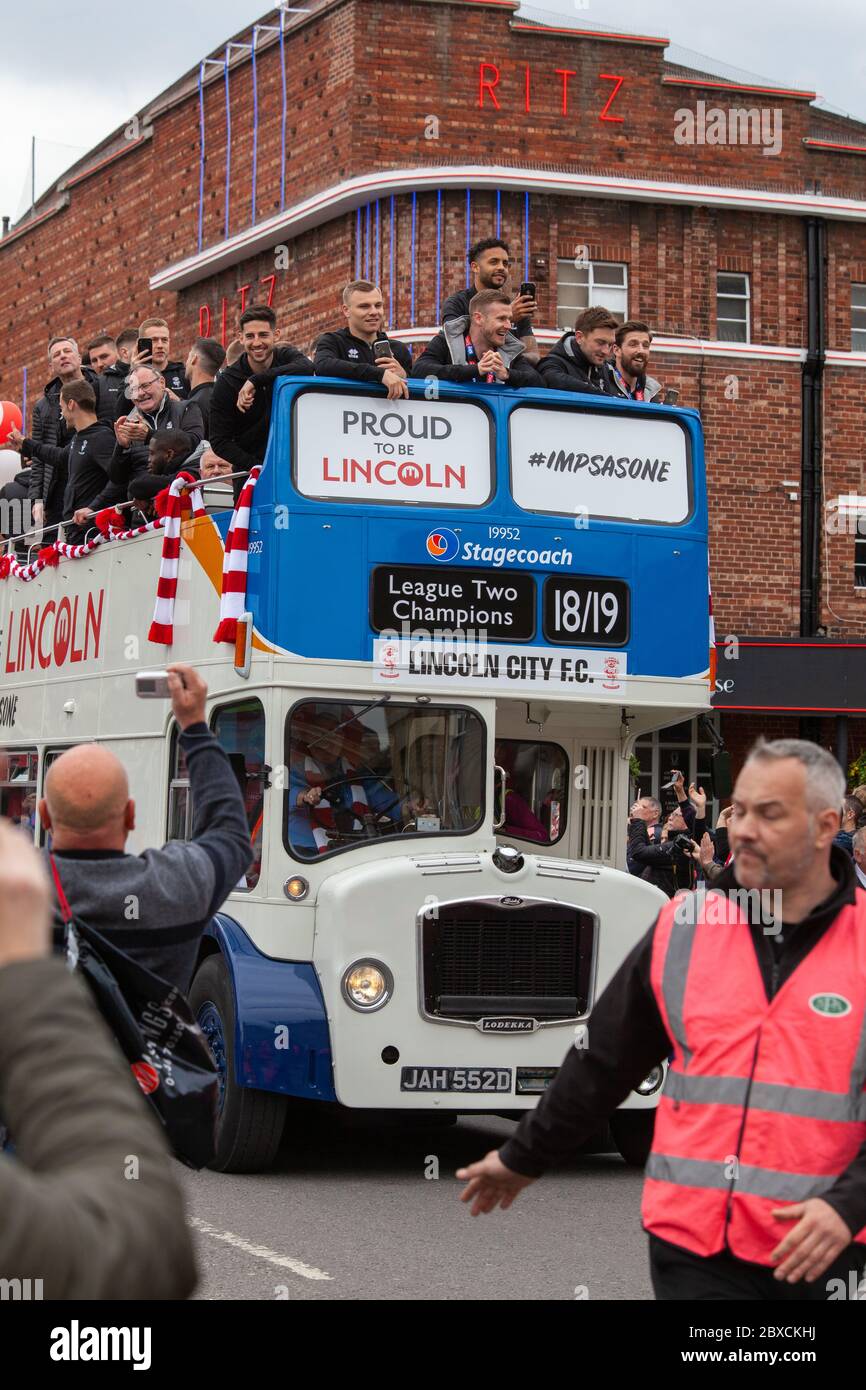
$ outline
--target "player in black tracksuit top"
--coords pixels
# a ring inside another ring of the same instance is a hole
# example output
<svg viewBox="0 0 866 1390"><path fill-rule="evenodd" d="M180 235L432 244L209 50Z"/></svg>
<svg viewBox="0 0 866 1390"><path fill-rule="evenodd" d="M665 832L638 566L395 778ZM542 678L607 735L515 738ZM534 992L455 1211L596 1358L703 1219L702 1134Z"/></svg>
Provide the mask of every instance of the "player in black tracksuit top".
<svg viewBox="0 0 866 1390"><path fill-rule="evenodd" d="M316 344L314 362L316 375L338 377L377 384L381 384L386 369L376 364L372 343L353 335L347 327L336 331L323 334ZM386 332L375 333L374 341L388 341L392 356L409 376L412 368L412 355L401 342L387 338Z"/></svg>

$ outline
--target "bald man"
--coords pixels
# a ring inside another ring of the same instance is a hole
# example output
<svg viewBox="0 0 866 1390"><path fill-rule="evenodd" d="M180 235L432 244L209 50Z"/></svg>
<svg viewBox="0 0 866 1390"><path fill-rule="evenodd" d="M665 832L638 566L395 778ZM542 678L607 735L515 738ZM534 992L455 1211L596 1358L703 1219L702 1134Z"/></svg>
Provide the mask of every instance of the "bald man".
<svg viewBox="0 0 866 1390"><path fill-rule="evenodd" d="M120 949L186 992L192 979L202 932L251 862L251 846L243 798L229 760L205 722L207 686L191 667L177 664L168 667L173 714L181 730L179 742L186 759L195 814L191 841L171 840L160 849L149 849L138 855L126 853L127 836L135 829L135 808L124 767L109 748L95 744L81 744L62 754L49 768L39 808L41 823L51 834L50 851L73 915L110 937ZM59 904L55 902L55 926L63 925Z"/></svg>

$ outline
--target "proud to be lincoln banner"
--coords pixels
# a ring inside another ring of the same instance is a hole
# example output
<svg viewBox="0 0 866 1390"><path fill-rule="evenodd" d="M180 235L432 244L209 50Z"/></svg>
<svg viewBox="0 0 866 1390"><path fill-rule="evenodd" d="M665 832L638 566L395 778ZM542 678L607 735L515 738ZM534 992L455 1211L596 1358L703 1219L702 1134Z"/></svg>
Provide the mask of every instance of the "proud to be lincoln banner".
<svg viewBox="0 0 866 1390"><path fill-rule="evenodd" d="M304 392L295 401L294 440L294 480L300 494L312 498L453 506L481 506L492 494L491 424L487 413L475 404L419 400L378 400L356 395Z"/></svg>

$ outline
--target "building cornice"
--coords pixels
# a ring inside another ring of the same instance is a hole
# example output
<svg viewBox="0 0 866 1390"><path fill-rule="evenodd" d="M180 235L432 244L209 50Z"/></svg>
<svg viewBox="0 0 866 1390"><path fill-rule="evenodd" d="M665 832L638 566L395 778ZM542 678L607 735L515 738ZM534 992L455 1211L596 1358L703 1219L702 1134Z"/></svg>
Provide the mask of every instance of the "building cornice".
<svg viewBox="0 0 866 1390"><path fill-rule="evenodd" d="M672 85L685 86L717 91L737 92L766 95L810 102L816 100L817 92L794 89L787 89L775 86L753 85L743 82L736 82L698 74L688 75L678 75L664 74L661 79L663 85Z"/></svg>
<svg viewBox="0 0 866 1390"><path fill-rule="evenodd" d="M604 42L613 42L629 45L643 45L658 48L664 48L670 45L670 39L666 37L643 35L591 29L582 29L576 26L522 22L519 18L510 22L510 27L513 31L527 34L564 36L577 39L586 39Z"/></svg>
<svg viewBox="0 0 866 1390"><path fill-rule="evenodd" d="M856 221L866 220L866 201L812 193L801 194L765 189L747 189L595 174L495 166L456 165L384 170L362 174L320 191L245 230L153 273L149 282L151 290L178 290L386 196L440 189L490 190L693 206Z"/></svg>

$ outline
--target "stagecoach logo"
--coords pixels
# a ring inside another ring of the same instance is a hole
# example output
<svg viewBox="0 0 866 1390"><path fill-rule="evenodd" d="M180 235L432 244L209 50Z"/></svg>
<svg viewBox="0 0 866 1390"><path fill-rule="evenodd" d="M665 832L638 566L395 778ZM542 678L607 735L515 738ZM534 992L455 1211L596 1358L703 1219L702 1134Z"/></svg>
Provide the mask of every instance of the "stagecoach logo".
<svg viewBox="0 0 866 1390"><path fill-rule="evenodd" d="M809 1004L812 1010L825 1016L843 1016L851 1012L852 1004L844 997L835 993L824 993L813 995L809 1000Z"/></svg>
<svg viewBox="0 0 866 1390"><path fill-rule="evenodd" d="M523 1033L535 1031L538 1026L537 1019L524 1017L486 1017L479 1020L476 1026L480 1031L488 1033Z"/></svg>
<svg viewBox="0 0 866 1390"><path fill-rule="evenodd" d="M455 559L460 547L460 543L457 535L453 530L446 528L440 528L429 533L426 542L427 553L435 560L445 562Z"/></svg>

